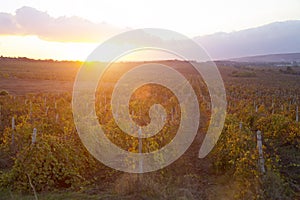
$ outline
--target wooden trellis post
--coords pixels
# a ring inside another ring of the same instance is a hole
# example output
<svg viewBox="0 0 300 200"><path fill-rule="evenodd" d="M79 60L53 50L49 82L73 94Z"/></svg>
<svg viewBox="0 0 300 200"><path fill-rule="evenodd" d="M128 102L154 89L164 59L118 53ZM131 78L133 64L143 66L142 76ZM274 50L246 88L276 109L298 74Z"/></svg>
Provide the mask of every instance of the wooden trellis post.
<svg viewBox="0 0 300 200"><path fill-rule="evenodd" d="M141 127L139 127L138 132L139 145L138 149L140 156L142 153L142 136L141 138L142 134L142 130ZM139 162L139 172L142 173L143 173L143 162L142 157L140 157Z"/></svg>
<svg viewBox="0 0 300 200"><path fill-rule="evenodd" d="M298 111L298 105L296 108L296 122L300 121L299 120Z"/></svg>
<svg viewBox="0 0 300 200"><path fill-rule="evenodd" d="M35 144L36 143L37 129L35 128L33 129L32 138L32 144Z"/></svg>
<svg viewBox="0 0 300 200"><path fill-rule="evenodd" d="M48 115L49 107L50 106L46 107L46 109L45 114Z"/></svg>
<svg viewBox="0 0 300 200"><path fill-rule="evenodd" d="M44 97L44 108L47 109L47 97Z"/></svg>
<svg viewBox="0 0 300 200"><path fill-rule="evenodd" d="M13 150L14 148L15 143L14 134L16 129L15 124L15 120L13 116L12 119L12 138L11 145Z"/></svg>
<svg viewBox="0 0 300 200"><path fill-rule="evenodd" d="M57 113L55 118L55 122L58 123L59 119L59 114Z"/></svg>
<svg viewBox="0 0 300 200"><path fill-rule="evenodd" d="M264 161L263 154L262 141L262 137L261 132L259 129L257 132L257 145L259 156L259 161L258 159L260 169L263 174L265 173Z"/></svg>
<svg viewBox="0 0 300 200"><path fill-rule="evenodd" d="M32 102L30 100L30 105L29 116L31 122L32 120Z"/></svg>

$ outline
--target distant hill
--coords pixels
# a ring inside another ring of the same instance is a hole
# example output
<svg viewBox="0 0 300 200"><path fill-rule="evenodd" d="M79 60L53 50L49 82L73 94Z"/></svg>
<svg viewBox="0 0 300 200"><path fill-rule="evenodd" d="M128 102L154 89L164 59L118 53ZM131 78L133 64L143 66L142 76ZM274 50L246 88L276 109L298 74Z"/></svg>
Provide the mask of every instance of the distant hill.
<svg viewBox="0 0 300 200"><path fill-rule="evenodd" d="M271 54L267 55L251 56L246 57L236 58L227 59L227 60L239 62L250 62L269 63L300 63L300 53L290 53L288 54Z"/></svg>
<svg viewBox="0 0 300 200"><path fill-rule="evenodd" d="M300 52L300 20L295 20L293 21L277 22L262 26L229 33L217 33L210 35L195 37L194 40L200 44L205 48L212 58L216 60L234 58L253 56L257 55L280 54L285 54L293 52Z"/></svg>

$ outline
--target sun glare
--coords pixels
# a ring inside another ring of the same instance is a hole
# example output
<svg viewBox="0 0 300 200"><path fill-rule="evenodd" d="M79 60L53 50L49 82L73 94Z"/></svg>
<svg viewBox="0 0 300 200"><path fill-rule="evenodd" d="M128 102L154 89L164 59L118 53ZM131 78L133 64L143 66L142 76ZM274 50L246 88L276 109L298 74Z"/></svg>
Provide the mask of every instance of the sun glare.
<svg viewBox="0 0 300 200"><path fill-rule="evenodd" d="M20 57L27 57L37 59L44 59L65 60L77 60L84 61L87 57L98 45L94 43L73 43L51 42L42 40L36 36L0 36L1 52L0 54L3 56Z"/></svg>

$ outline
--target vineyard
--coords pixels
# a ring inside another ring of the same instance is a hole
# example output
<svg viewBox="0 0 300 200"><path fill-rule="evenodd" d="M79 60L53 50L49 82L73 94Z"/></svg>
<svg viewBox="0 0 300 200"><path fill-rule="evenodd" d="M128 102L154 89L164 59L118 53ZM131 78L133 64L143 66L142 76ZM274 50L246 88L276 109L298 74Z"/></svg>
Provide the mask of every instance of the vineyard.
<svg viewBox="0 0 300 200"><path fill-rule="evenodd" d="M198 152L208 127L211 114L210 98L204 81L183 61L161 61L162 63L171 65L183 74L196 93L201 114L200 123L197 136L191 146L180 158L170 165L157 171L143 174L131 174L118 171L105 166L90 154L80 140L74 123L72 109L72 84L81 63L75 62L36 61L11 59L0 62L0 70L0 113L0 199L136 199L300 199L300 124L299 120L300 92L300 76L296 73L292 74L282 73L285 67L257 66L250 66L244 63L233 65L219 62L217 64L224 81L227 99L227 113L224 127L217 144L206 158L198 159ZM172 92L162 86L151 84L138 89L130 99L129 112L134 122L142 126L150 122L149 109L152 104L161 104L166 110L165 124L159 133L142 141L142 152L153 152L163 147L173 139L180 122L180 109L178 101ZM113 87L122 74L140 63L118 63L110 69L100 82L96 95L96 112L98 120L110 141L127 151L136 153L140 152L138 139L123 132L117 125L113 116L110 103ZM32 87L26 88L25 81L32 81ZM296 72L300 69L293 67Z"/></svg>

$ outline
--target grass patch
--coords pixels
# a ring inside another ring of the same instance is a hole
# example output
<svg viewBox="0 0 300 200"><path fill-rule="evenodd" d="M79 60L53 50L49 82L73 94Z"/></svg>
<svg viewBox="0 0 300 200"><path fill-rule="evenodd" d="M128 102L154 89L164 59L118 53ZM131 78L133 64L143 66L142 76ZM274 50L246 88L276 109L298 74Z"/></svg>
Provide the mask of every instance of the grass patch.
<svg viewBox="0 0 300 200"><path fill-rule="evenodd" d="M245 71L239 71L241 72L237 71L233 71L231 75L233 77L256 77L256 73L255 72Z"/></svg>

